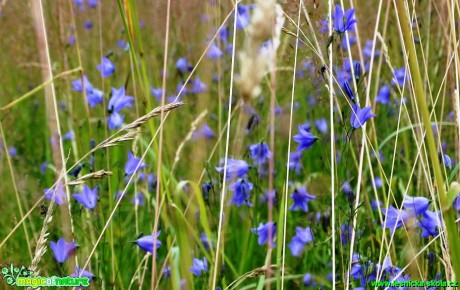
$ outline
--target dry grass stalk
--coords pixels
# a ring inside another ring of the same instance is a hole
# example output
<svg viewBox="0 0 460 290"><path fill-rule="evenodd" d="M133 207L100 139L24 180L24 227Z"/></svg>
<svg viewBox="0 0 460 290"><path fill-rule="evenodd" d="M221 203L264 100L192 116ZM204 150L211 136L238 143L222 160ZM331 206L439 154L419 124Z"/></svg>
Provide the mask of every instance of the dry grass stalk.
<svg viewBox="0 0 460 290"><path fill-rule="evenodd" d="M152 118L160 115L162 111L165 113L180 107L186 103L180 102L174 102L176 103L165 104L167 105L157 107L147 114L141 117L129 124L123 127L121 130L128 130L140 127L142 125Z"/></svg>
<svg viewBox="0 0 460 290"><path fill-rule="evenodd" d="M101 179L112 175L112 172L103 170L100 170L95 172L87 174L83 176L78 179L71 181L68 182L67 185L76 185L84 183L86 180L93 179Z"/></svg>
<svg viewBox="0 0 460 290"><path fill-rule="evenodd" d="M118 145L118 143L134 140L135 137L138 133L137 129L136 131L130 131L127 133L123 135L110 140L107 140L99 144L95 149L110 147L113 147Z"/></svg>
<svg viewBox="0 0 460 290"><path fill-rule="evenodd" d="M281 6L272 0L259 0L256 5L248 29L243 52L239 54L241 71L237 83L241 94L244 100L247 101L258 96L261 90L259 85L264 75L270 71L270 66L276 54L276 51L280 43L281 28L284 22L284 15Z"/></svg>

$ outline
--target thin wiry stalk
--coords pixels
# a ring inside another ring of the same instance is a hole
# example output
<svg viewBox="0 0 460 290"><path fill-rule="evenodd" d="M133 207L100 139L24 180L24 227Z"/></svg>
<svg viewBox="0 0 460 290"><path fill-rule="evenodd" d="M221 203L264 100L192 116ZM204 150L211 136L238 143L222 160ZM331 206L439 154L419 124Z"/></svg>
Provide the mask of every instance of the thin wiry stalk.
<svg viewBox="0 0 460 290"><path fill-rule="evenodd" d="M157 157L157 174L156 199L156 205L154 225L152 234L155 238L157 233L160 213L159 208L161 184L162 153L163 145L163 122L161 122L160 128L159 145ZM163 70L162 93L161 102L162 108L165 104L165 102L167 67L168 62L169 42L170 13L171 0L167 0L166 23L165 39L164 56ZM156 247L154 244L153 248L152 263L152 271L151 288L155 287L156 269ZM160 116L160 120L163 121L164 119L164 110L161 110Z"/></svg>
<svg viewBox="0 0 460 290"><path fill-rule="evenodd" d="M300 24L300 17L302 9L302 0L299 4L299 9L297 23L296 44L295 47L293 76L291 96L290 111L288 143L288 148L286 170L286 176L284 192L284 206L283 229L282 256L281 271L281 289L284 290L285 267L286 245L286 238L287 216L287 204L289 185L289 176L290 170L289 162L291 154L292 125L293 121L294 102L295 90L295 85L297 68L298 46L299 42L297 40L299 36Z"/></svg>
<svg viewBox="0 0 460 290"><path fill-rule="evenodd" d="M55 165L59 171L65 171L65 160L61 135L61 131L54 82L52 82L47 86L45 88L45 96L49 130L52 137L57 143L58 148L53 155ZM31 1L31 6L36 26L36 30L38 46L40 49L40 61L47 66L41 70L44 80L53 80L53 74L51 64L50 54L42 0L38 1ZM61 211L62 224L64 236L68 239L73 240L73 235L74 231L71 213L70 194L68 186L64 186L67 198L67 210ZM67 174L63 178L66 184L67 182ZM78 265L76 254L75 256L75 264ZM70 268L73 269L73 263L71 263Z"/></svg>
<svg viewBox="0 0 460 290"><path fill-rule="evenodd" d="M234 68L235 60L235 56L236 28L238 13L235 13L233 27L233 43L232 52L231 69L229 89L229 98L228 105L229 103L228 113L226 139L225 149L224 168L223 181L221 195L221 199L219 211L219 221L217 233L216 258L214 262L211 283L211 289L215 289L217 281L217 273L220 268L219 263L219 257L221 245L222 234L221 230L222 230L223 217L226 193L227 165L229 148L230 138L230 129L232 112L233 90ZM234 5L233 11L237 11L238 5L238 1Z"/></svg>
<svg viewBox="0 0 460 290"><path fill-rule="evenodd" d="M427 133L426 135L431 162L433 169L442 209L444 210L447 204L445 186L440 166L437 155L437 151L433 133L431 126L429 111L427 106L423 89L417 57L412 35L409 30L410 25L409 25L405 3L402 1L397 1L393 0L404 39L404 42L408 50L409 69L413 80L415 89L414 96L417 105L420 109L420 113ZM453 209L451 209L444 211L445 221L450 250L450 257L454 271L457 276L460 275L460 251L457 250L460 243L457 228L455 222Z"/></svg>
<svg viewBox="0 0 460 290"><path fill-rule="evenodd" d="M331 174L331 208L332 206L331 215L332 243L332 288L335 290L336 288L336 257L335 253L336 245L335 213L335 153L335 144L334 125L334 103L333 80L333 54L332 47L331 44L328 48L329 62L329 88L330 122L330 131L331 135L330 140L331 151L330 152ZM329 35L332 35L333 31L332 5L332 0L328 0L328 15Z"/></svg>

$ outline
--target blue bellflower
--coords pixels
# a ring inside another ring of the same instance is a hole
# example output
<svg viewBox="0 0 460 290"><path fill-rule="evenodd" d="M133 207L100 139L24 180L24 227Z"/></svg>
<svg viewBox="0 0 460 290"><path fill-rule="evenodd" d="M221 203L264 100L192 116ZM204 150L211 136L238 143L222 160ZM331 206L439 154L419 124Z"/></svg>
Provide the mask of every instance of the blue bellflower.
<svg viewBox="0 0 460 290"><path fill-rule="evenodd" d="M323 118L316 120L315 123L317 130L322 133L325 134L328 132L328 124L326 119L324 118Z"/></svg>
<svg viewBox="0 0 460 290"><path fill-rule="evenodd" d="M258 236L258 243L259 245L263 245L267 243L270 238L270 243L273 248L275 246L274 241L274 240L276 233L276 226L277 225L272 222L267 222L266 224L260 223L258 228L252 228L251 230L252 232L257 234ZM269 239L269 232L270 231L271 236Z"/></svg>
<svg viewBox="0 0 460 290"><path fill-rule="evenodd" d="M435 212L427 210L422 214L422 218L417 222L418 226L422 229L422 232L421 237L423 238L432 236L434 237L438 235L438 225L441 224L442 226L441 216L439 212Z"/></svg>
<svg viewBox="0 0 460 290"><path fill-rule="evenodd" d="M46 199L51 200L53 196L54 194L55 196L55 203L59 205L61 205L65 203L67 201L66 194L64 191L63 186L61 181L59 181L56 187L56 189L44 189L45 196L43 197Z"/></svg>
<svg viewBox="0 0 460 290"><path fill-rule="evenodd" d="M408 75L406 75L406 69L407 68L403 67L399 69L394 69L393 74L394 72L394 76L392 80L391 79L391 84L394 85L398 84L401 87L403 87L406 79L408 78Z"/></svg>
<svg viewBox="0 0 460 290"><path fill-rule="evenodd" d="M301 172L300 171L302 168L301 157L302 159L302 152L300 151L295 151L290 153L289 164L289 168L290 170L294 169L297 174Z"/></svg>
<svg viewBox="0 0 460 290"><path fill-rule="evenodd" d="M108 118L107 117L108 125L109 129L112 130L118 129L122 127L124 119L124 116L118 113L119 112L115 112L111 114L110 114Z"/></svg>
<svg viewBox="0 0 460 290"><path fill-rule="evenodd" d="M238 160L230 158L227 159L227 165L225 169L225 164L223 159L220 161L221 167L215 167L215 168L219 173L223 174L224 170L226 171L226 179L229 180L245 176L249 169L249 166L247 162L243 160Z"/></svg>
<svg viewBox="0 0 460 290"><path fill-rule="evenodd" d="M313 236L310 227L306 227L305 229L300 227L296 227L296 234L291 241L289 245L289 247L293 256L298 257L300 256L306 244L312 242L313 240Z"/></svg>
<svg viewBox="0 0 460 290"><path fill-rule="evenodd" d="M206 124L203 124L198 130L193 133L192 140L195 140L203 138L207 139L211 139L215 137L215 135L211 128Z"/></svg>
<svg viewBox="0 0 460 290"><path fill-rule="evenodd" d="M353 18L355 10L356 9L352 8L348 10L344 13L341 6L336 4L336 8L334 16L334 28L337 33L343 33L348 30L352 30L353 26L357 21L357 20Z"/></svg>
<svg viewBox="0 0 460 290"><path fill-rule="evenodd" d="M134 100L134 98L130 96L126 96L125 91L125 87L122 87L118 89L112 88L112 96L109 101L108 106L108 108L109 112L113 113L114 112L118 112L127 107L131 109L131 104Z"/></svg>
<svg viewBox="0 0 460 290"><path fill-rule="evenodd" d="M208 264L206 259L205 257L202 259L193 258L192 266L189 268L192 273L196 276L201 276L201 274L208 271Z"/></svg>
<svg viewBox="0 0 460 290"><path fill-rule="evenodd" d="M375 117L376 115L371 112L372 108L370 106L365 108L361 109L357 103L352 106L352 110L350 118L350 122L353 128L355 129L359 129L365 122L371 118Z"/></svg>
<svg viewBox="0 0 460 290"><path fill-rule="evenodd" d="M178 59L175 66L176 66L176 68L180 73L184 73L191 70L192 68L192 67L189 63L187 59L183 57L182 57Z"/></svg>
<svg viewBox="0 0 460 290"><path fill-rule="evenodd" d="M419 215L424 213L424 212L428 210L430 203L430 202L427 198L423 197L412 197L408 195L407 194L403 202L403 207L404 205L405 209L411 212L415 213L415 215Z"/></svg>
<svg viewBox="0 0 460 290"><path fill-rule="evenodd" d="M98 66L97 64L97 69L100 71L103 78L106 78L113 75L115 71L115 66L107 57L103 57L101 62Z"/></svg>
<svg viewBox="0 0 460 290"><path fill-rule="evenodd" d="M250 203L250 193L253 188L253 184L241 178L229 186L229 189L234 192L233 193L231 204L234 204L239 207L244 204L247 204L248 206L252 206L252 203Z"/></svg>
<svg viewBox="0 0 460 290"><path fill-rule="evenodd" d="M308 212L308 202L317 198L315 197L317 196L311 195L307 192L306 186L301 186L303 187L296 188L292 194L291 193L291 198L292 198L294 202L292 206L288 209L295 212L298 208L305 212Z"/></svg>
<svg viewBox="0 0 460 290"><path fill-rule="evenodd" d="M366 43L364 48L363 49L363 54L366 59L370 59L376 57L380 55L380 50L375 49L374 52L375 53L372 53L373 41L374 40L366 40Z"/></svg>
<svg viewBox="0 0 460 290"><path fill-rule="evenodd" d="M75 272L70 275L70 277L76 278L78 277L82 277L89 278L90 281L95 277L93 273L87 270L83 270L80 268L76 266L75 267Z"/></svg>
<svg viewBox="0 0 460 290"><path fill-rule="evenodd" d="M272 157L272 153L270 152L269 147L266 143L262 142L261 143L253 144L249 146L250 153L249 154L250 158L253 159L254 164L256 165L260 165L264 164Z"/></svg>
<svg viewBox="0 0 460 290"><path fill-rule="evenodd" d="M346 81L345 83L344 81L343 88L346 94L350 100L351 102L356 103L356 101L353 91L350 86L348 81Z"/></svg>
<svg viewBox="0 0 460 290"><path fill-rule="evenodd" d="M132 175L135 171L137 167L137 171L147 167L148 166L144 163L141 163L141 158L135 158L130 150L128 153L128 159L125 165L125 174L128 175Z"/></svg>
<svg viewBox="0 0 460 290"><path fill-rule="evenodd" d="M310 132L302 125L300 126L299 127L299 133L293 137L294 141L298 143L299 144L297 150L298 151L306 150L307 149L314 145L314 143L319 139Z"/></svg>
<svg viewBox="0 0 460 290"><path fill-rule="evenodd" d="M97 203L98 193L98 188L96 187L92 189L85 185L83 189L81 194L73 194L73 197L81 204L88 209L94 209Z"/></svg>
<svg viewBox="0 0 460 290"><path fill-rule="evenodd" d="M60 238L56 243L52 241L50 242L50 246L53 252L53 254L57 262L61 263L65 262L68 258L74 254L77 248L75 242L72 242L68 243L64 238Z"/></svg>
<svg viewBox="0 0 460 290"><path fill-rule="evenodd" d="M215 43L212 43L209 48L206 54L206 56L210 59L217 59L221 57L223 53L222 52L219 48Z"/></svg>
<svg viewBox="0 0 460 290"><path fill-rule="evenodd" d="M144 195L142 193L138 193L131 199L131 203L135 205L136 206L143 206L144 204Z"/></svg>
<svg viewBox="0 0 460 290"><path fill-rule="evenodd" d="M241 30L243 29L249 24L250 20L250 14L249 12L253 5L248 5L240 4L239 6L238 4L237 10L238 16L237 14L236 25L237 29Z"/></svg>
<svg viewBox="0 0 460 290"><path fill-rule="evenodd" d="M153 254L154 246L157 250L161 245L161 241L158 240L159 234L160 236L161 231L157 231L156 235L150 235L144 236L136 240L136 244L143 250L152 254Z"/></svg>
<svg viewBox="0 0 460 290"><path fill-rule="evenodd" d="M410 213L407 212L401 209L400 211L392 206L391 206L387 209L383 208L381 211L386 217L386 223L382 224L382 227L391 229L390 230L390 234L393 234L394 230L399 228L403 226L403 223L406 223L409 219L411 217Z"/></svg>
<svg viewBox="0 0 460 290"><path fill-rule="evenodd" d="M378 102L384 105L388 104L390 101L390 91L389 87L385 85L386 86L381 87L378 93L376 98L376 102Z"/></svg>

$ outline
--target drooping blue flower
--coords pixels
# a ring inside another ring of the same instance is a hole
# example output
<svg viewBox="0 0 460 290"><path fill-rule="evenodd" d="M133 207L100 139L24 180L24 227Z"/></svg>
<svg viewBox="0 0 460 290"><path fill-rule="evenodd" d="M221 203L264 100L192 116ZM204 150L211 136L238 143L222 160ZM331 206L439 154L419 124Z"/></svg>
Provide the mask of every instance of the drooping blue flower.
<svg viewBox="0 0 460 290"><path fill-rule="evenodd" d="M207 91L207 87L206 84L201 81L199 77L197 77L193 79L191 83L191 88L189 92L193 94L197 94L204 93Z"/></svg>
<svg viewBox="0 0 460 290"><path fill-rule="evenodd" d="M229 180L237 178L242 177L248 172L249 168L249 166L247 162L243 160L238 160L230 158L227 159L227 165L225 169L225 165L223 158L219 163L223 166L219 167L215 167L215 168L218 172L222 174L225 170L226 172L226 179Z"/></svg>
<svg viewBox="0 0 460 290"><path fill-rule="evenodd" d="M347 198L350 203L353 203L355 198L354 192L350 185L348 181L345 181L342 185L341 190L342 192Z"/></svg>
<svg viewBox="0 0 460 290"><path fill-rule="evenodd" d="M65 134L64 135L62 138L62 140L67 141L71 141L75 140L75 134L73 130L71 130Z"/></svg>
<svg viewBox="0 0 460 290"><path fill-rule="evenodd" d="M135 171L137 167L137 171L147 167L148 166L144 163L141 163L141 158L135 158L130 150L128 153L128 159L125 165L125 174L128 175L132 175Z"/></svg>
<svg viewBox="0 0 460 290"><path fill-rule="evenodd" d="M375 117L376 115L371 112L372 108L370 106L365 108L361 109L358 104L353 104L350 118L350 122L353 128L355 129L359 129L365 122L371 118Z"/></svg>
<svg viewBox="0 0 460 290"><path fill-rule="evenodd" d="M312 200L316 199L316 196L312 195L307 192L306 186L302 186L295 189L291 196L294 202L292 206L288 210L294 211L298 209L300 209L305 212L308 212L308 202Z"/></svg>
<svg viewBox="0 0 460 290"><path fill-rule="evenodd" d="M355 80L356 78L357 80L360 79L361 73L361 64L359 62L355 62L354 67Z"/></svg>
<svg viewBox="0 0 460 290"><path fill-rule="evenodd" d="M314 143L319 139L310 132L303 126L305 125L301 125L297 128L299 129L299 133L293 137L294 141L298 143L299 144L297 150L298 151L306 150L307 149L314 145Z"/></svg>
<svg viewBox="0 0 460 290"><path fill-rule="evenodd" d="M328 131L328 124L326 119L324 118L323 118L316 120L315 123L317 130L324 134L326 134Z"/></svg>
<svg viewBox="0 0 460 290"><path fill-rule="evenodd" d="M108 108L109 112L113 113L114 112L118 112L127 107L130 108L131 104L134 100L134 98L125 94L125 87L122 86L122 87L118 89L114 88L110 89L112 90L112 96L109 101L108 106Z"/></svg>
<svg viewBox="0 0 460 290"><path fill-rule="evenodd" d="M289 245L289 247L293 256L298 257L300 256L306 244L312 242L313 240L313 236L310 227L306 227L305 229L300 227L296 227L296 234L291 241Z"/></svg>
<svg viewBox="0 0 460 290"><path fill-rule="evenodd" d="M374 211L380 209L378 208L382 207L382 203L383 205L382 201L378 201L374 199L371 202L371 207Z"/></svg>
<svg viewBox="0 0 460 290"><path fill-rule="evenodd" d="M411 216L411 214L401 209L400 211L392 206L391 206L387 209L383 208L382 210L382 214L386 216L386 218L382 225L383 228L389 228L390 230L390 234L393 234L394 230L399 228L403 226L404 225L402 224L407 222ZM386 225L385 223L386 220Z"/></svg>
<svg viewBox="0 0 460 290"><path fill-rule="evenodd" d="M143 206L144 204L144 195L142 193L138 193L131 199L131 203L136 206Z"/></svg>
<svg viewBox="0 0 460 290"><path fill-rule="evenodd" d="M85 185L83 189L81 194L73 194L73 197L81 204L88 209L94 209L97 203L98 195L98 188L96 187L92 189Z"/></svg>
<svg viewBox="0 0 460 290"><path fill-rule="evenodd" d="M233 195L232 199L231 204L234 204L239 207L244 204L249 205L247 206L252 206L252 204L250 201L250 193L253 188L253 184L241 178L229 186L229 190L233 191Z"/></svg>
<svg viewBox="0 0 460 290"><path fill-rule="evenodd" d="M100 71L103 78L106 78L113 75L115 71L115 66L107 57L103 57L101 62L98 66L97 64L97 69Z"/></svg>
<svg viewBox="0 0 460 290"><path fill-rule="evenodd" d="M315 286L312 284L314 283L312 277L313 276L309 273L306 273L303 278L303 285L307 287L311 286Z"/></svg>
<svg viewBox="0 0 460 290"><path fill-rule="evenodd" d="M208 271L208 264L206 259L205 257L202 259L193 258L192 266L189 268L192 273L196 276L201 276L201 274Z"/></svg>
<svg viewBox="0 0 460 290"><path fill-rule="evenodd" d="M97 104L99 104L103 102L103 92L97 89L93 88L90 92L87 92L87 100L90 106L90 108L94 108Z"/></svg>
<svg viewBox="0 0 460 290"><path fill-rule="evenodd" d="M385 105L389 103L390 101L390 91L389 87L385 85L386 86L381 87L378 93L376 98L376 102L378 102Z"/></svg>
<svg viewBox="0 0 460 290"><path fill-rule="evenodd" d="M87 93L91 92L93 90L93 86L92 85L89 81L86 75L83 75L83 83L81 79L82 78L75 79L77 80L72 81L72 89L76 91L81 92L83 91L83 86Z"/></svg>
<svg viewBox="0 0 460 290"><path fill-rule="evenodd" d="M380 177L376 176L374 179L373 184L374 184L376 188L381 188L383 185L382 181Z"/></svg>
<svg viewBox="0 0 460 290"><path fill-rule="evenodd" d="M182 57L178 59L175 66L176 66L176 68L180 73L184 73L191 70L192 67L191 66L186 58Z"/></svg>
<svg viewBox="0 0 460 290"><path fill-rule="evenodd" d="M217 59L221 57L223 53L222 52L219 48L215 43L212 43L209 48L206 54L206 56L210 59Z"/></svg>
<svg viewBox="0 0 460 290"><path fill-rule="evenodd" d="M163 270L162 273L164 278L167 279L171 277L171 268L168 264Z"/></svg>
<svg viewBox="0 0 460 290"><path fill-rule="evenodd" d="M136 240L136 244L143 250L152 254L153 254L154 248L154 246L157 250L161 245L161 241L158 240L159 234L160 236L161 231L157 231L156 235L150 235L144 236Z"/></svg>
<svg viewBox="0 0 460 290"><path fill-rule="evenodd" d="M72 242L68 243L64 238L60 238L56 243L52 241L50 242L50 246L53 252L53 254L55 258L58 263L62 263L66 261L68 258L74 254L77 248L75 242Z"/></svg>
<svg viewBox="0 0 460 290"><path fill-rule="evenodd" d="M84 28L88 30L92 29L93 27L93 22L90 20L88 20L84 22Z"/></svg>
<svg viewBox="0 0 460 290"><path fill-rule="evenodd" d="M302 253L304 249L305 245L297 236L294 236L288 246L290 248L291 254L295 257L299 257Z"/></svg>
<svg viewBox="0 0 460 290"><path fill-rule="evenodd" d="M450 157L446 154L443 154L443 158L445 166L450 169L452 168L452 161Z"/></svg>
<svg viewBox="0 0 460 290"><path fill-rule="evenodd" d="M346 81L345 83L344 81L343 88L346 94L350 100L351 102L356 103L356 101L353 91L350 86L348 81Z"/></svg>
<svg viewBox="0 0 460 290"><path fill-rule="evenodd" d="M74 170L68 173L71 176L75 176L73 177L77 178L79 173L80 173L83 168L83 165L81 164L79 164Z"/></svg>
<svg viewBox="0 0 460 290"><path fill-rule="evenodd" d="M236 25L237 29L241 30L243 29L249 24L250 20L250 14L249 12L253 5L249 5L239 4L237 8L237 13L238 13L236 21Z"/></svg>
<svg viewBox="0 0 460 290"><path fill-rule="evenodd" d="M427 198L423 197L412 197L408 195L407 194L403 202L403 205L406 209L407 210L415 213L415 215L419 215L425 212L429 208L430 202Z"/></svg>
<svg viewBox="0 0 460 290"><path fill-rule="evenodd" d="M453 203L453 206L457 211L460 210L460 194L458 194Z"/></svg>
<svg viewBox="0 0 460 290"><path fill-rule="evenodd" d="M195 140L203 138L207 139L211 139L215 137L215 135L211 128L205 123L199 129L193 133L192 140Z"/></svg>
<svg viewBox="0 0 460 290"><path fill-rule="evenodd" d="M206 234L207 233L202 232L200 236L200 241L203 245L206 250L207 250L212 246L214 247L213 243L210 242Z"/></svg>
<svg viewBox="0 0 460 290"><path fill-rule="evenodd" d="M375 49L373 54L372 51L373 41L371 40L366 40L366 43L363 49L363 54L365 58L370 59L376 57L380 55L380 50Z"/></svg>
<svg viewBox="0 0 460 290"><path fill-rule="evenodd" d="M151 93L160 104L161 102L162 94L163 90L161 88L157 88L151 87Z"/></svg>
<svg viewBox="0 0 460 290"><path fill-rule="evenodd" d="M59 205L60 205L64 204L67 200L67 198L63 188L63 185L61 181L59 181L57 185L55 190L53 189L44 189L45 196L43 197L46 199L51 200L53 196L54 194L55 196L55 203Z"/></svg>
<svg viewBox="0 0 460 290"><path fill-rule="evenodd" d="M301 172L300 171L302 168L303 167L301 161L302 155L302 151L295 151L290 153L289 164L289 168L290 170L294 169L297 174Z"/></svg>
<svg viewBox="0 0 460 290"><path fill-rule="evenodd" d="M70 35L68 38L67 42L69 46L73 46L75 44L76 40L75 36L74 35Z"/></svg>
<svg viewBox="0 0 460 290"><path fill-rule="evenodd" d="M442 224L441 216L439 212L435 212L427 210L423 212L422 217L417 223L418 225L422 230L421 238L422 237L423 238L431 236L435 237L434 236L438 235L438 224Z"/></svg>
<svg viewBox="0 0 460 290"><path fill-rule="evenodd" d="M391 79L391 84L394 85L398 84L401 87L403 87L406 79L407 79L409 75L406 75L406 69L407 68L403 67L399 69L394 69L393 74L394 72L394 76L392 80Z"/></svg>
<svg viewBox="0 0 460 290"><path fill-rule="evenodd" d="M269 239L270 241L271 247L275 247L274 240L276 233L276 224L272 222L267 222L266 224L260 223L258 228L252 228L251 230L252 232L257 234L258 236L258 243L259 245L263 245L267 243ZM269 231L271 236L270 238L269 236Z"/></svg>
<svg viewBox="0 0 460 290"><path fill-rule="evenodd" d="M272 204L275 204L276 202L276 192L275 190L271 190L271 191L268 190L264 193L266 194L261 194L259 197L260 202L263 203L268 203L271 199Z"/></svg>
<svg viewBox="0 0 460 290"><path fill-rule="evenodd" d="M41 164L40 169L41 173L44 174L45 174L46 170L48 166L48 162L46 161L45 161Z"/></svg>
<svg viewBox="0 0 460 290"><path fill-rule="evenodd" d="M260 165L264 164L272 157L272 153L270 152L269 147L266 143L262 142L261 143L253 144L249 146L249 151L250 149L249 155L250 157L253 161L254 165Z"/></svg>
<svg viewBox="0 0 460 290"><path fill-rule="evenodd" d="M227 42L228 41L229 33L229 29L227 25L226 25L222 26L222 27L219 32L219 39L223 41L223 42Z"/></svg>
<svg viewBox="0 0 460 290"><path fill-rule="evenodd" d="M341 6L340 5L336 5L336 7L334 17L334 28L337 33L343 33L348 30L352 30L353 26L357 21L357 20L353 18L355 10L356 9L352 8L348 10L344 13Z"/></svg>
<svg viewBox="0 0 460 290"><path fill-rule="evenodd" d="M11 157L13 158L17 156L17 150L14 146L11 146L8 148L8 152L10 156Z"/></svg>
<svg viewBox="0 0 460 290"><path fill-rule="evenodd" d="M118 113L119 112L115 112L111 114L110 114L108 118L107 117L108 125L109 129L112 130L118 129L122 127L124 119L124 116Z"/></svg>
<svg viewBox="0 0 460 290"><path fill-rule="evenodd" d="M99 0L88 0L88 6L92 8L93 8L97 7Z"/></svg>

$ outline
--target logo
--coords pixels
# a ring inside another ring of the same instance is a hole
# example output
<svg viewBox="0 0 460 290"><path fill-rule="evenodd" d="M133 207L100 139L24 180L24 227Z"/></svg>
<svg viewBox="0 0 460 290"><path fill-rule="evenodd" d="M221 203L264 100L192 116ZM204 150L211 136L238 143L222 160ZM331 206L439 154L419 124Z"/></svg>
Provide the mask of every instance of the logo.
<svg viewBox="0 0 460 290"><path fill-rule="evenodd" d="M30 287L34 288L41 287L88 287L90 282L90 278L86 277L61 277L53 276L51 277L33 276L34 272L28 269L24 266L20 267L17 267L12 264L8 267L2 267L1 272L2 270L3 280L6 280L6 283L11 286L22 287Z"/></svg>

